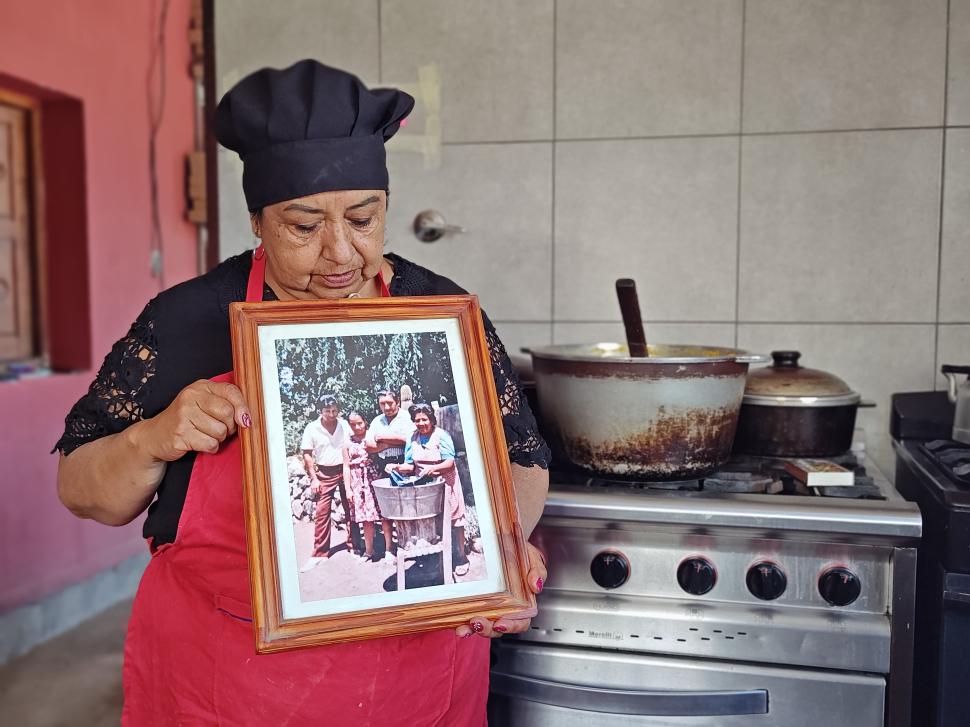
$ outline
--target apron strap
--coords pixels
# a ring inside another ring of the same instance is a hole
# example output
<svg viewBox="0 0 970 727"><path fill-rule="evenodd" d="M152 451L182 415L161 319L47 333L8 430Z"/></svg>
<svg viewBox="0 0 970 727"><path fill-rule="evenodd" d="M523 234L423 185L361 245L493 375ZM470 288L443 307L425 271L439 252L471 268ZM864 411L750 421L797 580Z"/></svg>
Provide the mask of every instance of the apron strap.
<svg viewBox="0 0 970 727"><path fill-rule="evenodd" d="M246 302L261 302L263 299L263 292L266 258L265 248L261 245L254 250L252 266L249 274L246 298Z"/></svg>
<svg viewBox="0 0 970 727"><path fill-rule="evenodd" d="M252 266L249 275L247 287L246 302L261 302L263 299L263 291L265 274L266 258L265 248L261 245L254 250ZM390 291L384 280L382 273L378 271L377 278L379 285L381 297L390 297Z"/></svg>

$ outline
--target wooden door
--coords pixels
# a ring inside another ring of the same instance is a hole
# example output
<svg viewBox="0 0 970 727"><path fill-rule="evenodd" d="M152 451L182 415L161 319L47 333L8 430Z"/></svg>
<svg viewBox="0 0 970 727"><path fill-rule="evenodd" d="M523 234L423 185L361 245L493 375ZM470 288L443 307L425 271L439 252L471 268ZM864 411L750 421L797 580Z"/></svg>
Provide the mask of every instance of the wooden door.
<svg viewBox="0 0 970 727"><path fill-rule="evenodd" d="M30 236L28 152L28 110L0 103L0 360L12 360L29 358L35 354L31 240Z"/></svg>

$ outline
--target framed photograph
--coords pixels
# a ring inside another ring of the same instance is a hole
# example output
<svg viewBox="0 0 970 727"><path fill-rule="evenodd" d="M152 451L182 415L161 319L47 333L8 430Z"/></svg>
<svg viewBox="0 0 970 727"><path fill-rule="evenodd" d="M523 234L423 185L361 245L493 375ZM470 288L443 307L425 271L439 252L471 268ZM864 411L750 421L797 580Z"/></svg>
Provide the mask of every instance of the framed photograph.
<svg viewBox="0 0 970 727"><path fill-rule="evenodd" d="M536 599L527 585L528 557L519 522L505 440L479 306L475 296L436 296L309 302L234 303L229 310L236 379L252 410L253 427L241 431L247 538L257 650L262 653L307 646L457 627L474 616L534 615Z"/></svg>

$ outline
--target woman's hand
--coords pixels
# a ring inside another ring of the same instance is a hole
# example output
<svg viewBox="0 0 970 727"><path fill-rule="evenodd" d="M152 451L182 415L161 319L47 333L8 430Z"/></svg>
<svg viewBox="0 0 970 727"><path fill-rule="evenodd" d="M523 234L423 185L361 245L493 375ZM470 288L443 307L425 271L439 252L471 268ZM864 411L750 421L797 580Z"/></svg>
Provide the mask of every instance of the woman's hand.
<svg viewBox="0 0 970 727"><path fill-rule="evenodd" d="M517 618L505 617L493 622L484 617L474 617L467 625L463 624L456 629L457 636L466 637L475 634L488 638L493 638L512 633L520 633L528 630L532 618ZM530 565L528 576L528 582L532 591L537 594L541 592L547 576L547 571L544 558L539 550L530 543L527 544Z"/></svg>
<svg viewBox="0 0 970 727"><path fill-rule="evenodd" d="M168 462L177 460L190 451L214 454L225 439L235 433L238 426L248 428L252 424L248 406L239 388L226 382L215 382L203 379L195 382L184 388L170 405L158 415L142 422L140 441L146 452L157 460Z"/></svg>

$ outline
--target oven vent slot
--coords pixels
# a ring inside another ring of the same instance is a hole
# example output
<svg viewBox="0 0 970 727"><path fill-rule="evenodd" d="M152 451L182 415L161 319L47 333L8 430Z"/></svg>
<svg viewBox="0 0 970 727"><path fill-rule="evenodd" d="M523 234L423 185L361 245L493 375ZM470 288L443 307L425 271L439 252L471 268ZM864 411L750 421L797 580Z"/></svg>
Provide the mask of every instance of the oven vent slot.
<svg viewBox="0 0 970 727"><path fill-rule="evenodd" d="M681 643L687 643L694 640L698 640L702 642L711 642L723 640L731 641L746 638L749 634L745 631L736 631L732 633L725 633L724 629L713 629L704 632L698 627L687 627L688 633L681 637L675 637L656 635L645 635L638 633L626 633L624 637L633 640L649 640L660 641L671 640ZM583 629L574 629L567 631L560 627L550 628L532 624L531 630L549 634L556 633L573 633L580 636L586 636L594 632Z"/></svg>

